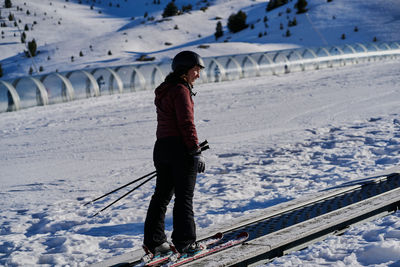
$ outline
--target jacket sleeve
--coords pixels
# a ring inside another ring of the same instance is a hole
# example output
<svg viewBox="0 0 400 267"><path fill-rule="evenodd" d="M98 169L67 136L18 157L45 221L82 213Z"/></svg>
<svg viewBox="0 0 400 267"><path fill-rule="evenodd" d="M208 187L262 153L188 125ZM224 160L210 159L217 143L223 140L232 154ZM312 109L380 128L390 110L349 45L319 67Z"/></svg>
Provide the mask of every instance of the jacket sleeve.
<svg viewBox="0 0 400 267"><path fill-rule="evenodd" d="M196 128L194 122L194 104L190 92L187 88L182 85L178 85L174 99L174 104L176 112L177 125L188 151L192 151L198 148L198 140Z"/></svg>

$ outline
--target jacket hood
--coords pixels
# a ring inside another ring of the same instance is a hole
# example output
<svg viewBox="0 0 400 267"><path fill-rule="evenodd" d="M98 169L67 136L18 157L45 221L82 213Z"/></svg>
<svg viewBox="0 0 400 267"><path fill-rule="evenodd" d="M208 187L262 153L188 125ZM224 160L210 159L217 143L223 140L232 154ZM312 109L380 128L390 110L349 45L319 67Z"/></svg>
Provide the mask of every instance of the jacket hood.
<svg viewBox="0 0 400 267"><path fill-rule="evenodd" d="M193 95L192 88L186 81L179 76L172 72L166 77L164 82L159 85L155 90L155 104L158 106L159 101L168 93L168 90L170 90L177 85L180 84L184 85L190 91L191 95Z"/></svg>

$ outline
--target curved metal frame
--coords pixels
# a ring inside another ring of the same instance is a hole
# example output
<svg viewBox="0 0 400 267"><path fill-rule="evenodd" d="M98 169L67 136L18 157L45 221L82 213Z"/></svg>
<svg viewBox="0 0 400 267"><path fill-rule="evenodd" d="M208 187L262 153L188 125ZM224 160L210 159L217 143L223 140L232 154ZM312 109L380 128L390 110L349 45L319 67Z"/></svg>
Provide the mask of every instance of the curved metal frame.
<svg viewBox="0 0 400 267"><path fill-rule="evenodd" d="M253 65L256 72L256 76L260 76L260 70L259 66L255 60L249 55L246 55L242 61L241 67L243 76L244 78L245 74L244 76L245 72L245 68L244 67L247 61L251 62L252 66Z"/></svg>
<svg viewBox="0 0 400 267"><path fill-rule="evenodd" d="M12 101L13 103L11 107L9 104L6 111L16 111L20 109L21 107L20 102L20 98L16 90L12 84L8 82L0 80L0 83L4 85L4 86L10 94L12 98Z"/></svg>
<svg viewBox="0 0 400 267"><path fill-rule="evenodd" d="M268 53L264 53L260 55L257 61L260 70L260 74L263 69L270 69L271 74L274 74L274 70L273 65L274 64L272 59L270 58ZM261 62L264 58L265 59L268 61L268 64L261 64ZM265 65L265 68L264 67Z"/></svg>
<svg viewBox="0 0 400 267"><path fill-rule="evenodd" d="M164 80L165 79L165 75L164 74L160 67L158 65L154 65L151 73L151 86L154 87L158 85L157 83L156 85L156 76L157 72L159 72L161 76L161 80Z"/></svg>
<svg viewBox="0 0 400 267"><path fill-rule="evenodd" d="M116 82L118 91L120 93L124 92L123 91L123 83L121 79L117 73L115 71L108 67L104 68L97 68L91 71L91 73L93 76L94 78L94 74L98 71L103 70L107 71L111 74L109 78L109 83L108 92L111 94L115 93L114 92L114 86L113 88L114 81ZM99 87L99 92L101 95L100 89ZM96 83L97 85L97 82Z"/></svg>
<svg viewBox="0 0 400 267"><path fill-rule="evenodd" d="M45 87L42 82L38 79L30 76L26 76L26 77L17 78L14 82L13 85L16 90L18 85L18 84L21 80L26 79L30 80L36 85L36 89L39 91L40 95L40 99L39 100L37 96L37 100L38 106L47 105L48 105L49 101L48 98L48 94Z"/></svg>
<svg viewBox="0 0 400 267"><path fill-rule="evenodd" d="M89 82L90 83L86 85L86 91L87 97L91 97L89 84L93 86L92 87L94 92L94 96L96 97L100 95L100 89L98 84L96 80L92 74L87 71L83 70L79 70L77 71L73 71L69 72L65 75L68 80L74 73L82 73L87 78Z"/></svg>
<svg viewBox="0 0 400 267"><path fill-rule="evenodd" d="M400 42L390 42L392 43L345 44L341 47L337 46L286 50L282 51L253 53L242 55L239 60L237 55L233 55L205 58L207 65L206 70L201 75L201 82L211 82L239 79L248 76L259 76L267 74L287 73L293 70L299 70L298 65L303 72L309 66L313 66L315 70L324 67L332 67L335 65L345 65L346 62L353 63L357 63L360 61L400 58ZM109 67L86 70L85 69L67 72L66 74L52 73L36 77L31 76L18 78L12 81L0 81L6 88L10 94L14 103L10 110L17 110L24 108L18 92L17 87L21 80L27 79L35 85L37 105L45 105L49 104L49 96L44 84L47 78L54 75L62 81L62 96L65 96L65 101L70 101L75 99L75 90L70 78L74 73L82 73L86 78L86 97L100 96L100 89L94 75L98 71L105 71L110 74L108 89L109 93L114 93L114 83L119 93L124 93L124 84L118 71L124 67L130 67L132 72L128 75L130 91L138 91L135 87L137 79L141 90L155 87L158 72L163 80L165 75L161 67L169 62L163 62L156 64L127 65L114 68ZM255 75L245 75L247 69L251 69ZM142 66L151 67L144 73L141 68ZM213 72L217 67L219 71L218 78ZM305 53L310 53L312 58L304 58ZM349 49L351 53L344 53L343 48ZM252 66L248 68L245 67L249 61ZM232 63L235 69L231 71L229 69ZM320 51L324 51L324 54L319 56ZM296 59L290 58L296 54ZM277 62L278 58L283 60Z"/></svg>
<svg viewBox="0 0 400 267"><path fill-rule="evenodd" d="M232 61L237 68L237 72L239 75L239 79L243 78L243 71L241 66L237 60L232 56L229 56L229 57L226 63L225 62L225 66L226 76L227 80L234 80L230 77L228 69L228 67Z"/></svg>
<svg viewBox="0 0 400 267"><path fill-rule="evenodd" d="M330 52L334 50L334 49L338 51L340 55L341 55L345 54L339 46L333 46L329 51L329 53L332 57L332 52Z"/></svg>
<svg viewBox="0 0 400 267"><path fill-rule="evenodd" d="M360 43L357 43L353 45L358 45L360 47L365 51L362 52L368 52L368 50L366 46Z"/></svg>
<svg viewBox="0 0 400 267"><path fill-rule="evenodd" d="M306 52L309 52L314 58L312 59L318 58L318 56L312 49L306 48L301 55L304 60L304 56Z"/></svg>
<svg viewBox="0 0 400 267"><path fill-rule="evenodd" d="M74 89L69 79L58 73L51 73L41 77L40 81L41 81L43 85L46 78L47 78L54 75L55 76L61 80L63 85L63 88L61 88L61 94L63 98L64 101L72 101L74 98ZM64 90L65 88L65 92L64 94Z"/></svg>
<svg viewBox="0 0 400 267"><path fill-rule="evenodd" d="M353 54L357 53L355 49L351 46L347 44L345 44L344 47L346 47L350 49ZM344 49L341 50L344 51Z"/></svg>
<svg viewBox="0 0 400 267"><path fill-rule="evenodd" d="M212 68L213 64L219 69L221 75L218 77L221 78L216 80L212 79L213 82L220 81L222 81L227 80L226 71L224 67L218 60L218 58L213 58L208 65L208 68L207 77L210 81L211 78L216 78L216 76L211 74L213 73L211 72L215 71L215 68Z"/></svg>
<svg viewBox="0 0 400 267"><path fill-rule="evenodd" d="M318 48L318 49L315 54L317 55L317 57L321 57L323 56L318 56L319 50L320 52L321 50L325 52L327 57L331 56L330 52L325 48L327 47L322 47Z"/></svg>
<svg viewBox="0 0 400 267"><path fill-rule="evenodd" d="M120 76L118 73L121 69L126 67L131 69L131 72L128 78L129 78L129 88L131 92L142 90L145 90L146 86L146 81L143 74L142 73L135 65L130 65L126 66L120 66L116 68L115 67L115 71L118 75L120 78ZM140 88L139 90L136 90L135 86L136 76L137 76L139 80Z"/></svg>
<svg viewBox="0 0 400 267"><path fill-rule="evenodd" d="M134 67L133 71L132 71L130 83L131 89L132 91L132 89L136 91L134 86L135 82L135 79L136 75L138 76L140 85L141 86L140 90L145 90L146 88L146 81L143 74L142 73L138 68Z"/></svg>

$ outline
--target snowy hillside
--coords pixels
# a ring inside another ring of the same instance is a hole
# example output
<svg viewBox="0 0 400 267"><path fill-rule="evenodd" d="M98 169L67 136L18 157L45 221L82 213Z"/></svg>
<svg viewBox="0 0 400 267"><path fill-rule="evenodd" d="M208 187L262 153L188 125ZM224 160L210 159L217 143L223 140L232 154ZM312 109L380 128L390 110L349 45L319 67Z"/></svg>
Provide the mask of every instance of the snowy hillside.
<svg viewBox="0 0 400 267"><path fill-rule="evenodd" d="M28 74L31 67L34 74L38 69L41 73L99 66L133 64L142 55L148 55L158 61L172 57L176 52L185 48L193 49L205 56L274 50L302 46L318 46L360 42L372 42L375 38L379 41L396 41L400 39L400 6L397 0L363 1L359 0L352 1L336 0L329 2L325 0L308 0L307 14L296 14L295 1L268 12L266 10L268 1L254 0L175 0L176 6L180 9L191 4L192 10L177 16L162 18L163 10L169 1L161 0L159 4L152 0L111 0L107 1L81 0L12 0L13 8L1 8L2 22L8 27L1 27L0 51L0 59L5 79ZM227 25L228 17L240 10L246 12L248 28L235 34L229 32ZM39 54L32 59L25 57L26 44L34 39L36 41ZM216 25L220 20L225 35L215 40ZM296 17L297 26L287 26ZM20 42L24 31L26 36L26 43ZM11 13L14 17L13 21L8 20Z"/></svg>
<svg viewBox="0 0 400 267"><path fill-rule="evenodd" d="M199 176L194 201L198 231L206 234L208 227L230 223L231 219L336 185L395 167L400 161L400 109L400 63L395 60L298 73L199 85L195 86L196 122L200 140L208 139L211 149L205 153L207 166L206 173ZM156 121L152 91L110 95L0 114L0 266L83 266L141 248L143 234L143 221L155 184L151 182L95 218L89 217L117 196L112 196L89 207L82 204L154 170L152 159ZM33 60L47 72L89 67L128 64L134 63L143 54L163 60L186 48L194 49L204 56L271 50L302 46L317 46L361 42L400 40L400 6L397 0L332 0L308 0L308 14L295 14L294 0L279 8L266 13L267 1L254 0L175 0L178 7L192 4L192 11L166 19L161 18L164 8L169 1L137 0L58 0L12 0L13 8L3 8L4 1L0 0L2 21L7 27L1 27L0 60L6 79L28 74L33 62L25 54L17 26L8 20L9 12L13 13L22 32L27 24L27 40L36 39L40 53ZM333 236L306 249L275 260L270 266L400 266L400 213L352 228L341 237ZM240 10L247 12L249 28L234 34L229 33L226 26L228 17ZM216 41L214 35L218 20L223 23L224 36ZM168 210L166 226L169 235L172 227L172 213ZM286 26L295 16L298 23L294 28Z"/></svg>
<svg viewBox="0 0 400 267"><path fill-rule="evenodd" d="M214 225L229 224L230 219L329 187L394 167L400 162L399 111L399 62L391 62L309 72L306 77L301 73L214 84L204 84L196 87L196 121L200 139L209 139L211 150L206 152L207 172L198 178L194 201L198 231L205 232ZM0 250L0 265L17 266L31 266L41 264L52 266L81 266L140 248L143 236L143 222L154 184L150 182L107 211L94 218L89 217L125 191L87 207L84 203L153 170L152 159L156 120L151 90L130 94L106 96L6 113L0 116L1 215ZM389 264L400 260L398 233L400 224L398 214L351 231L348 236L330 238L328 242L313 246L311 250L295 253L276 261L284 266L323 263L336 265L345 264L353 266L380 263ZM166 226L169 234L172 226L171 209L167 216ZM364 254L377 252L386 256L369 258Z"/></svg>

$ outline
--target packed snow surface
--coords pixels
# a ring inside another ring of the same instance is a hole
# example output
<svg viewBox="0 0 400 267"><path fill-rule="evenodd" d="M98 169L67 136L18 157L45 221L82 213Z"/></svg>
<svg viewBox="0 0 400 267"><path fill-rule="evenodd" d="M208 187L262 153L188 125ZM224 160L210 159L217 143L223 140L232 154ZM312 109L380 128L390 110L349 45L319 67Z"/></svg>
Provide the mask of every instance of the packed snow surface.
<svg viewBox="0 0 400 267"><path fill-rule="evenodd" d="M400 62L391 61L277 76L273 76L196 86L196 123L200 140L208 139L211 149L205 153L207 164L206 174L199 175L194 202L198 230L203 232L213 225L228 225L231 219L286 201L352 180L392 168L399 163L400 139L399 130ZM153 180L96 217L90 216L129 189L88 206L82 206L88 201L154 170L152 156L156 123L152 91L113 95L0 114L0 266L83 266L141 248L143 233L143 224L148 204L154 188ZM266 14L266 0L229 0L199 1L175 0L178 7L192 3L193 11L166 19L161 16L167 0L156 6L153 0L80 1L72 0L12 0L13 8L0 10L7 27L1 27L0 62L5 80L27 75L30 68L44 68L41 73L128 64L134 63L142 55L154 56L156 62L169 59L182 49L191 49L203 56L208 56L276 50L295 47L328 46L370 42L374 39L387 42L400 40L400 6L397 0L362 1L358 0L308 0L308 14L295 14L295 0ZM326 265L345 266L400 266L400 213L396 214L352 228L340 237L333 236L304 250L277 259L269 265L288 266ZM12 12L21 31L27 25L27 41L36 40L40 52L33 60L26 57L18 28L6 18ZM249 27L235 35L226 28L228 16L241 10L247 13ZM218 20L223 24L224 36L216 41L214 34ZM169 235L172 227L172 217L169 211L166 224ZM297 17L297 27L288 27L288 21ZM284 36L288 29L292 35Z"/></svg>
<svg viewBox="0 0 400 267"><path fill-rule="evenodd" d="M211 149L204 153L207 161L207 173L199 175L195 194L194 205L198 229L203 230L216 224L229 224L230 219L295 198L390 168L398 164L400 143L398 100L400 96L399 79L400 62L374 63L278 76L262 77L229 82L199 85L195 87L196 123L200 139L208 139ZM156 117L152 90L133 93L107 96L1 114L0 119L1 212L0 265L25 266L41 264L81 266L140 248L143 235L143 224L148 204L153 191L154 181L148 183L98 216L91 218L93 214L127 190L106 198L90 206L83 206L84 203L154 170L152 163L152 149L155 139ZM400 230L399 213L352 229L342 237L332 237L303 251L290 254L271 263L285 266L311 264L359 265L388 264L399 261L400 242L398 238ZM167 216L166 227L170 235L172 216L170 211Z"/></svg>

